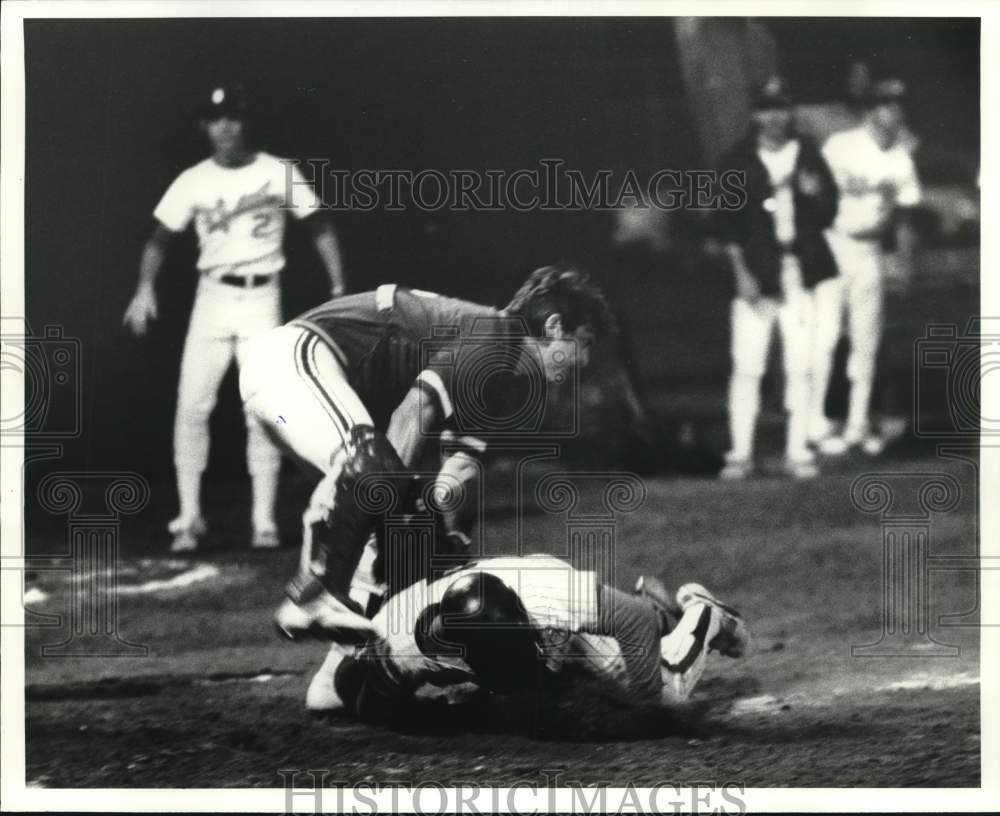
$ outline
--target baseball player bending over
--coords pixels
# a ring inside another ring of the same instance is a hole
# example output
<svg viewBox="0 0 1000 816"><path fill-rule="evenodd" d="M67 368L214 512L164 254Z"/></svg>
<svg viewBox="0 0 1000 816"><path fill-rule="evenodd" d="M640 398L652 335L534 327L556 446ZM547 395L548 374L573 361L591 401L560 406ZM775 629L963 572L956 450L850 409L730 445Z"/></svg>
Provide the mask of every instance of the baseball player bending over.
<svg viewBox="0 0 1000 816"><path fill-rule="evenodd" d="M400 495L428 440L433 437L445 444L438 482L462 486L476 477L486 444L478 432L477 417L510 417L519 411L501 403L526 385L533 391L561 381L574 366L588 364L590 342L612 329L612 318L602 294L574 267L560 265L536 269L503 311L389 283L371 291L329 301L255 341L241 370L240 385L245 407L298 461L308 463L321 478L304 513L302 562L275 617L280 631L292 639L309 635L350 642L367 639L376 630L364 615L365 589L384 581L366 544L380 517L378 509L364 498L365 476L399 480ZM459 548L468 547L468 534L457 511L445 513L446 538Z"/></svg>
<svg viewBox="0 0 1000 816"><path fill-rule="evenodd" d="M593 572L577 570L558 558L546 555L481 559L431 583L422 580L390 598L372 621L379 634L370 642L352 649L335 643L307 690L306 706L315 713L345 709L365 720L392 721L421 687L471 683L490 691L502 693L538 691L546 673L577 672L627 700L641 705L682 702L688 698L704 671L707 655L712 650L733 658L743 655L750 639L740 614L717 600L699 584L686 584L677 591L675 603L657 579L641 577L632 596L599 582Z"/></svg>
<svg viewBox="0 0 1000 816"><path fill-rule="evenodd" d="M202 109L201 126L212 146L213 156L182 172L165 193L153 213L158 222L142 253L138 288L125 313L123 323L140 337L158 314L155 286L171 238L194 223L201 247L197 267L201 273L182 358L175 423L174 456L181 513L169 525L173 552L194 550L206 530L200 503L201 478L209 457L209 418L215 406L220 383L234 358L242 366L248 340L281 324L279 275L285 264L283 240L287 212L300 220L312 216L321 204L294 166L249 146L247 100L239 84L213 88ZM253 547L271 548L279 545L274 511L281 456L258 425L247 417L247 459L253 487ZM314 215L314 243L329 274L334 297L344 293L344 284L338 243L330 222Z"/></svg>
<svg viewBox="0 0 1000 816"><path fill-rule="evenodd" d="M861 126L832 135L822 149L840 190L840 210L827 236L839 269L839 275L818 285L816 294L817 354L814 366L814 387L809 436L823 454L839 455L860 444L870 454L881 451L882 441L870 434L869 409L876 361L883 325L882 243L887 232L901 216L903 229L898 232L904 269L909 270L916 238L906 218L906 209L918 204L922 194L909 147L901 139L904 126L904 87L897 79L877 82L865 100L865 114ZM834 355L846 310L850 351L847 369L850 391L847 419L841 435L833 435L823 409Z"/></svg>
<svg viewBox="0 0 1000 816"><path fill-rule="evenodd" d="M731 338L732 372L727 396L731 445L720 478L743 479L754 469L754 439L760 404L760 390L776 321L780 330L785 378L784 404L788 414L784 468L794 478L811 478L818 474L814 455L807 446L807 425L812 386L810 372L814 341L814 289L837 274L833 258L823 234L837 213L837 191L831 173L815 145L792 132L792 105L781 80L774 78L765 86L755 101L752 133L723 158L722 168L744 171L747 200L744 207L718 214L722 237L735 277L736 295L731 305Z"/></svg>

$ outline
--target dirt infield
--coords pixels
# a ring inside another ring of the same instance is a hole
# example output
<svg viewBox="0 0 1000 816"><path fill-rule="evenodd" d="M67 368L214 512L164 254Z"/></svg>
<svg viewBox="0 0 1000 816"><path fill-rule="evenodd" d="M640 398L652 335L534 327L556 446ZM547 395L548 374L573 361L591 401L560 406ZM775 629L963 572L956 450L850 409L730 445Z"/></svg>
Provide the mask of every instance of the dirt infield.
<svg viewBox="0 0 1000 816"><path fill-rule="evenodd" d="M158 518L144 519L122 530L126 556L119 566L119 630L123 639L149 647L145 658L41 657L40 648L66 638L60 627L28 629L26 707L27 783L39 786L279 786L279 769L327 769L326 783L541 783L555 775L566 782L648 785L706 780L750 786L970 786L979 784L980 758L977 604L975 572L932 569L929 575L930 638L920 638L906 657L853 657L850 647L878 642L882 631L882 532L878 516L856 510L849 498L853 480L863 468L887 474L945 473L962 488L958 507L930 518L930 552L934 557L970 555L975 548L975 466L962 461L890 457L876 462L855 459L807 485L769 478L734 485L702 480L648 481L646 503L620 523L614 582L626 587L643 571L659 575L672 586L696 578L745 611L754 636L752 652L741 662L713 658L691 705L684 711L602 739L623 715L594 706L573 714L578 726L571 739L554 731L552 709L511 708L476 700L454 710L422 709L398 730L365 727L342 718L312 719L301 707L306 683L323 656L322 646L282 644L272 633L269 616L298 555L294 548L259 555L238 547L239 526L224 524L233 505L215 501L216 529L225 531L193 559L164 559ZM528 507L524 520L526 550L560 552L565 548L566 520ZM42 571L31 580L33 611L66 614L71 583L65 573ZM518 516L492 494L486 538L490 552L513 552ZM961 647L952 657L939 657L933 640ZM65 548L65 537L46 540L53 553ZM293 526L296 508L290 498L284 524ZM887 475L882 479L901 486L910 477ZM940 626L940 615L960 615L950 626Z"/></svg>

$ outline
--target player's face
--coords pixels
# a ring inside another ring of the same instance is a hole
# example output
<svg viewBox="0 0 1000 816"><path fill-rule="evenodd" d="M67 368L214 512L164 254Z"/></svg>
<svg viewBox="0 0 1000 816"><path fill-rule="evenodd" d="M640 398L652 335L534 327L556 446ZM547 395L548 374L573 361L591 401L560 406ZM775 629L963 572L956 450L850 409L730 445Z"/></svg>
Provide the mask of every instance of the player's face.
<svg viewBox="0 0 1000 816"><path fill-rule="evenodd" d="M546 378L550 382L559 384L565 380L567 371L577 367L583 368L589 364L594 335L588 326L581 326L572 332L563 332L561 327L551 332L547 326L546 338L539 341L540 353Z"/></svg>
<svg viewBox="0 0 1000 816"><path fill-rule="evenodd" d="M240 119L225 116L204 122L205 130L213 149L217 153L226 154L239 151L245 147L244 130L244 123Z"/></svg>
<svg viewBox="0 0 1000 816"><path fill-rule="evenodd" d="M904 119L904 112L901 104L897 101L893 101L877 105L872 111L872 117L875 122L882 130L893 134L897 133L902 126Z"/></svg>
<svg viewBox="0 0 1000 816"><path fill-rule="evenodd" d="M780 141L788 137L790 130L792 114L789 108L769 108L754 111L753 117L759 132L768 139L774 141Z"/></svg>

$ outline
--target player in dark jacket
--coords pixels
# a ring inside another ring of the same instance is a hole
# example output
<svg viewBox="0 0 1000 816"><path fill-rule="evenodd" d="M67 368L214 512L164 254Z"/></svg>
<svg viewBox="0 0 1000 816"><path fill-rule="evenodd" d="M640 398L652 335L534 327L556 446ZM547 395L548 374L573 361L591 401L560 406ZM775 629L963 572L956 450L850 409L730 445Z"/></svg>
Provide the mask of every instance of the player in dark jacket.
<svg viewBox="0 0 1000 816"><path fill-rule="evenodd" d="M776 321L782 334L785 375L785 407L789 414L784 469L795 478L810 478L818 473L812 453L805 444L811 393L810 375L814 327L814 290L817 283L838 273L824 233L837 214L838 190L830 171L814 143L794 132L791 102L777 78L766 85L756 100L751 133L722 159L721 169L744 173L746 197L743 207L718 212L718 226L733 272L737 291L731 309L733 367L728 399L731 444L721 476L729 479L747 477L753 470L753 443L760 401L760 386Z"/></svg>
<svg viewBox="0 0 1000 816"><path fill-rule="evenodd" d="M362 612L370 591L385 579L376 550L364 547L381 516L397 501L406 501L411 470L419 462L428 438L441 440L442 463L436 483L444 493L460 494L479 471L478 459L491 438L538 432L548 383L560 383L589 362L589 345L612 328L612 318L602 294L574 267L559 265L536 270L503 310L394 285L328 302L257 340L241 371L241 389L246 409L292 454L323 476L305 513L302 563L277 614L278 629L291 638L312 635L348 642L369 638L373 628ZM456 503L443 509L446 536L457 548L468 543ZM514 395L524 396L519 404L509 402ZM419 564L410 581L421 577Z"/></svg>

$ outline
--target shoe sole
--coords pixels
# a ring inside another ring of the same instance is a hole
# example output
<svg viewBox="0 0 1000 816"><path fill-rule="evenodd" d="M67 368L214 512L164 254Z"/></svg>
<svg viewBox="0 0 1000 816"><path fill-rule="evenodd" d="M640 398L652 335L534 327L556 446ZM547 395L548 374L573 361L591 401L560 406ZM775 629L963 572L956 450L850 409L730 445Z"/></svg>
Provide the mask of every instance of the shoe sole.
<svg viewBox="0 0 1000 816"><path fill-rule="evenodd" d="M721 623L720 632L709 645L709 649L716 649L722 655L735 658L743 656L749 645L749 634L742 616L736 609L721 602L705 589L689 591L689 596L718 609L727 616ZM724 636L724 640L733 640L733 647L720 648L718 641L720 636ZM742 638L736 635L742 629ZM684 607L692 605L689 603ZM742 641L742 645L738 644Z"/></svg>
<svg viewBox="0 0 1000 816"><path fill-rule="evenodd" d="M325 622L313 620L304 626L282 623L276 616L274 624L280 636L291 641L314 640L331 641L344 644L357 645L370 641L381 634L371 621L347 610L341 613L333 612Z"/></svg>

